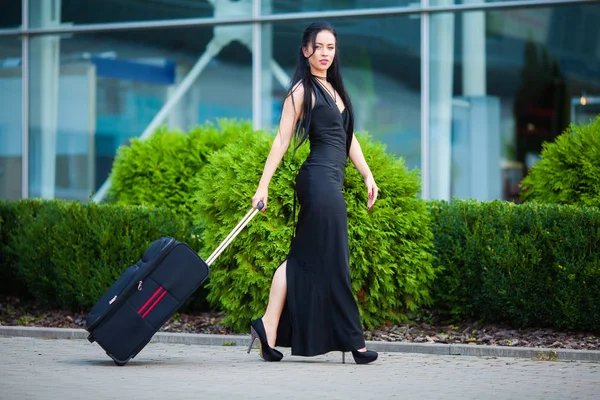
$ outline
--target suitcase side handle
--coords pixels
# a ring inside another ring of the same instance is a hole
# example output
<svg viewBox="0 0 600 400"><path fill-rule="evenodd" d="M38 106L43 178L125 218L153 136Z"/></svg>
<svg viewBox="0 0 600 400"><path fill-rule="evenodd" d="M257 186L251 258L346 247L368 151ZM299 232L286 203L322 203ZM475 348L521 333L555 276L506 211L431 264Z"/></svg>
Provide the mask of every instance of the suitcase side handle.
<svg viewBox="0 0 600 400"><path fill-rule="evenodd" d="M241 231L254 217L258 212L264 208L264 204L261 200L257 205L256 209L252 208L242 219L238 224L222 242L206 261L207 265L210 266L214 261L225 249Z"/></svg>

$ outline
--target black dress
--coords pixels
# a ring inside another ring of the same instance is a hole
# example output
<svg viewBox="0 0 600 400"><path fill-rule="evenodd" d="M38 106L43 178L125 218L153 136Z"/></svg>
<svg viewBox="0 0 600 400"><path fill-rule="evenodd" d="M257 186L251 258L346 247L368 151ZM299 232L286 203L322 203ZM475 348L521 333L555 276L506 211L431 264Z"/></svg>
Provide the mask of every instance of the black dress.
<svg viewBox="0 0 600 400"><path fill-rule="evenodd" d="M345 200L342 193L346 160L347 120L346 109L341 114L331 95L313 78L315 101L309 130L310 154L302 165L296 177L296 191L300 207L296 230L287 259L287 299L279 324L276 346L291 347L291 355L312 356L334 351L351 351L364 347L365 343L358 308L352 292L350 278L347 215Z"/></svg>

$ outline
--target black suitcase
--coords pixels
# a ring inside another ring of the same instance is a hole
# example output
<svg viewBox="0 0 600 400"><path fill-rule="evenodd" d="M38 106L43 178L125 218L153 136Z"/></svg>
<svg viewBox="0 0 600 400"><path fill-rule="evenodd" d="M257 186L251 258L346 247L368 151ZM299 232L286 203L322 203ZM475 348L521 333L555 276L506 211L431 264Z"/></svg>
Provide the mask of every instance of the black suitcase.
<svg viewBox="0 0 600 400"><path fill-rule="evenodd" d="M169 237L160 238L152 243L137 263L129 267L99 300L90 311L86 319L85 329L89 332L88 340L99 344L118 366L122 366L136 356L185 301L196 291L209 275L209 266L221 253L262 207L261 202L256 209L249 212L206 261L186 244Z"/></svg>

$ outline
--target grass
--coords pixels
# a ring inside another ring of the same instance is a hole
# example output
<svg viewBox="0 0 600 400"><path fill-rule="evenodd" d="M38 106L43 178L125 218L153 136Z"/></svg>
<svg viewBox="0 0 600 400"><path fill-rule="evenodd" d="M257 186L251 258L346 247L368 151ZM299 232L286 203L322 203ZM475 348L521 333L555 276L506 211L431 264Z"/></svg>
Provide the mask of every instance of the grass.
<svg viewBox="0 0 600 400"><path fill-rule="evenodd" d="M559 361L557 351L553 350L550 352L540 352L534 359L534 360L539 361Z"/></svg>
<svg viewBox="0 0 600 400"><path fill-rule="evenodd" d="M42 317L35 317L26 315L21 317L16 321L18 325L22 325L26 326L29 325L29 324L40 320L44 318Z"/></svg>

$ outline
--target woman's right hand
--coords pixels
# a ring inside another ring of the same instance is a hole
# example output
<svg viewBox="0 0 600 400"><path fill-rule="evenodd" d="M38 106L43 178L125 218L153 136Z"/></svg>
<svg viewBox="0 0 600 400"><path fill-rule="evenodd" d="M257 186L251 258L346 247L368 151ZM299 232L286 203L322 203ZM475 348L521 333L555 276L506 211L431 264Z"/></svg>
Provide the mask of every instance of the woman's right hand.
<svg viewBox="0 0 600 400"><path fill-rule="evenodd" d="M268 189L259 187L256 192L252 198L252 204L253 208L257 208L260 201L264 202L263 203L263 207L261 211L264 213L267 207Z"/></svg>

